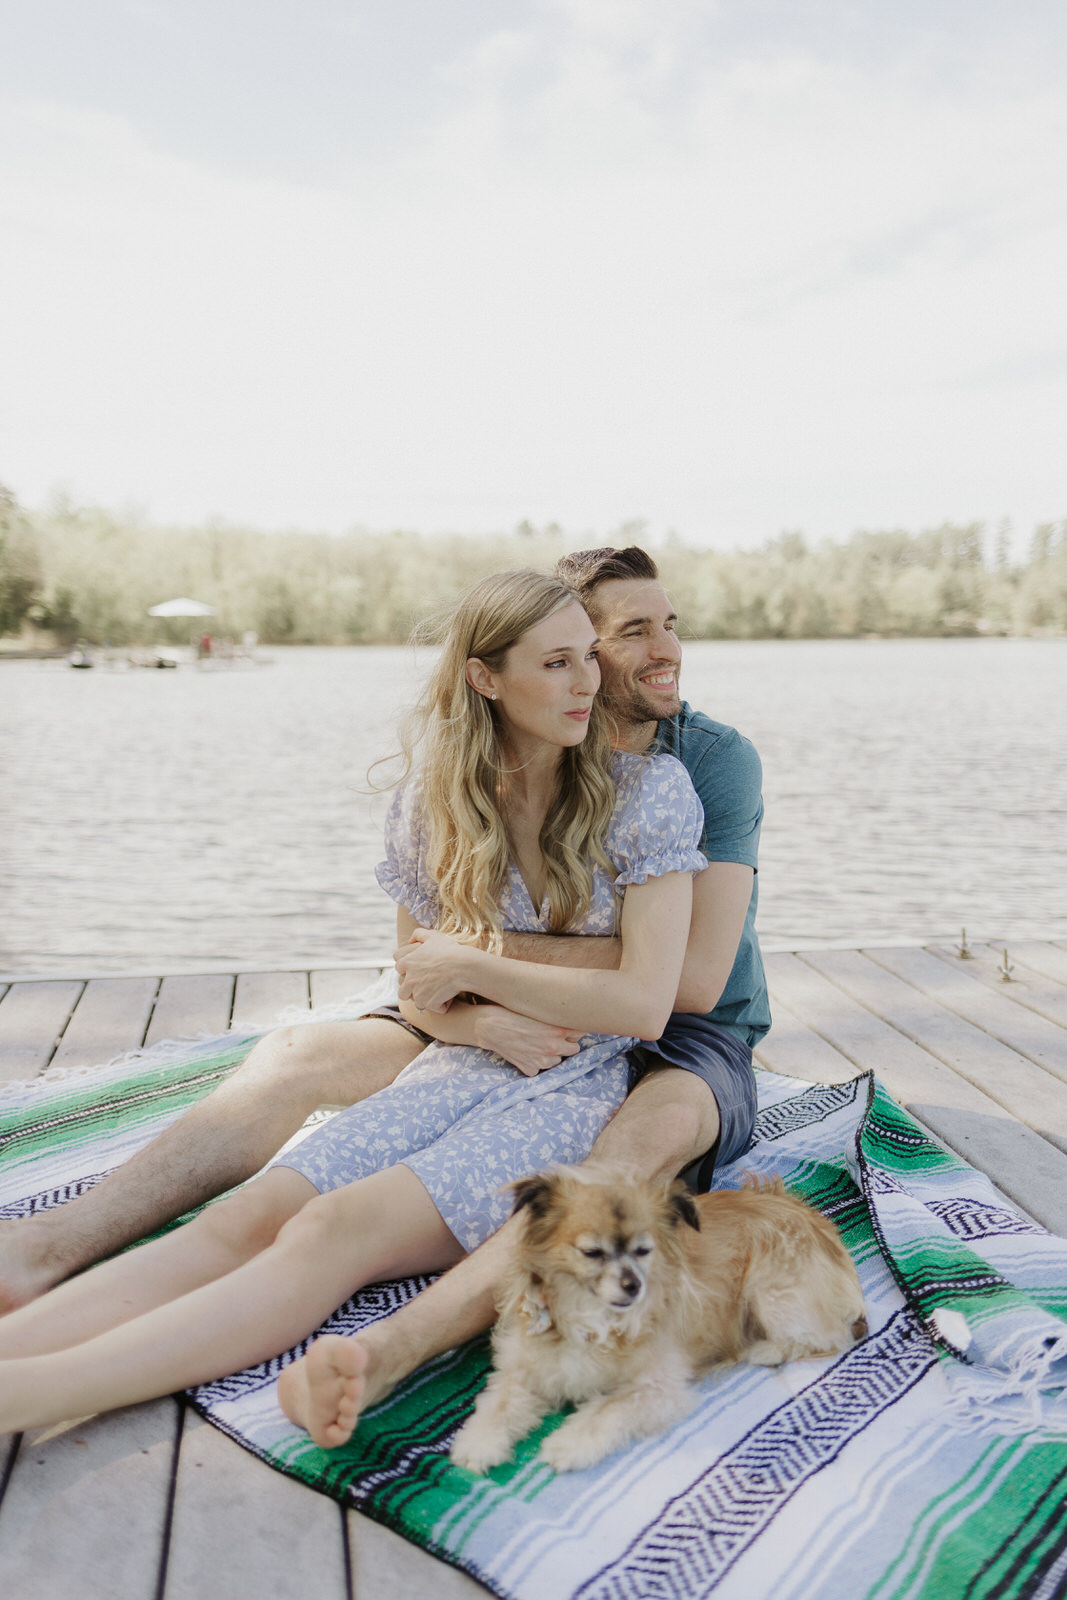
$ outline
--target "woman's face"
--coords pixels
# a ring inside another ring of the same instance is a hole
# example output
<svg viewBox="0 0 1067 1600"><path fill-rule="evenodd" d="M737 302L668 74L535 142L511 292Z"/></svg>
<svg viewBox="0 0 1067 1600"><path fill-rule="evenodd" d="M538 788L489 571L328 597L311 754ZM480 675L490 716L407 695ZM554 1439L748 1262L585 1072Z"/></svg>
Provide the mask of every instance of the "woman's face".
<svg viewBox="0 0 1067 1600"><path fill-rule="evenodd" d="M529 629L510 649L500 672L492 672L475 658L468 662L468 681L483 693L495 695L502 736L514 750L532 754L538 744L560 748L577 745L585 738L591 705L600 684L597 633L582 606L575 601Z"/></svg>

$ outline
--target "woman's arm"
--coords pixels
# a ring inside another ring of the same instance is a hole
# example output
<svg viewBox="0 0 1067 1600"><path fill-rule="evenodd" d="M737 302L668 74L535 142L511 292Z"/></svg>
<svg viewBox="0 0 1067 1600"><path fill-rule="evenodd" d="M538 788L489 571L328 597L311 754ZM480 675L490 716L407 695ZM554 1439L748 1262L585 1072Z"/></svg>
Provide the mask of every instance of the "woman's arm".
<svg viewBox="0 0 1067 1600"><path fill-rule="evenodd" d="M443 1043L475 1046L497 1056L526 1075L533 1076L559 1065L563 1059L577 1053L580 1048L580 1036L575 1030L542 1022L493 1003L477 1004L458 1002L445 1013L420 1012L413 1006L409 1014L406 1002L401 1002L402 1012L418 1027Z"/></svg>
<svg viewBox="0 0 1067 1600"><path fill-rule="evenodd" d="M686 949L692 905L692 878L688 872L669 872L640 884L630 883L625 890L621 920L622 951L617 970L580 970L515 960L486 952L439 933L415 928L409 942L396 954L400 994L427 1013L445 1011L458 993L473 992L543 1022L571 1029L656 1039L661 1034L674 1005Z"/></svg>
<svg viewBox="0 0 1067 1600"><path fill-rule="evenodd" d="M677 1013L710 1014L721 997L734 966L752 892L753 869L745 864L714 860L694 879L692 915L686 955L673 1008ZM605 936L557 935L504 931L503 954L518 960L555 966L617 968L621 957L621 940Z"/></svg>
<svg viewBox="0 0 1067 1600"><path fill-rule="evenodd" d="M399 1009L407 1021L443 1043L475 1046L497 1055L526 1075L536 1075L557 1065L580 1048L579 1035L572 1030L524 1016L504 1006L489 1003L481 1005L456 1000L444 1013L422 1011L410 1000L400 999ZM398 907L397 922L398 943L406 944L419 927L405 907Z"/></svg>

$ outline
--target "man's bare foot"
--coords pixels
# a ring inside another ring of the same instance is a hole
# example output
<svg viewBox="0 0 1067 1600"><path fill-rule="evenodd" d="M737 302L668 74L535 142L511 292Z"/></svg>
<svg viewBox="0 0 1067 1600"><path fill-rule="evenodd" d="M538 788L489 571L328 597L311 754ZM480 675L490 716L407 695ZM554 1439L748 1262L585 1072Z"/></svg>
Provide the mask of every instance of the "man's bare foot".
<svg viewBox="0 0 1067 1600"><path fill-rule="evenodd" d="M38 1240L33 1218L0 1222L0 1316L26 1305L52 1287L59 1278L49 1265L47 1248Z"/></svg>
<svg viewBox="0 0 1067 1600"><path fill-rule="evenodd" d="M322 1448L336 1448L348 1442L355 1428L365 1401L367 1353L355 1339L338 1335L324 1335L313 1343L307 1353L282 1371L278 1380L279 1401L286 1417L309 1433L314 1442Z"/></svg>

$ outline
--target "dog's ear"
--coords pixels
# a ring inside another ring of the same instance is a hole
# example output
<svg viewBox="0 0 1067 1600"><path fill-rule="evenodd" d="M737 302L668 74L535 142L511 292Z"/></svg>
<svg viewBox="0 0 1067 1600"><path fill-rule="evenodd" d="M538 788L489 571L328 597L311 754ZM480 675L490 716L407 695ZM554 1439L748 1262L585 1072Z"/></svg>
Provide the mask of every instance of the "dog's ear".
<svg viewBox="0 0 1067 1600"><path fill-rule="evenodd" d="M512 1214L515 1215L525 1208L529 1208L533 1217L542 1218L547 1212L557 1184L550 1176L536 1175L518 1181L510 1186L514 1197Z"/></svg>
<svg viewBox="0 0 1067 1600"><path fill-rule="evenodd" d="M682 1182L678 1181L672 1186L668 1196L668 1204L672 1214L672 1220L675 1225L680 1221L697 1231L701 1229L699 1214L688 1190Z"/></svg>

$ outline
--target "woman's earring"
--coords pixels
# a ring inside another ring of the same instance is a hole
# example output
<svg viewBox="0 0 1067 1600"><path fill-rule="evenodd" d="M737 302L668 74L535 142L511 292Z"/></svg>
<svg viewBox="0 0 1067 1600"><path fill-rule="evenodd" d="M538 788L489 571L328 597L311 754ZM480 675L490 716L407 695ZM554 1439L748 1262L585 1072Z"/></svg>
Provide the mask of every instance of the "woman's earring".
<svg viewBox="0 0 1067 1600"><path fill-rule="evenodd" d="M495 702L497 699L497 695L495 692L490 696L491 700Z"/></svg>

